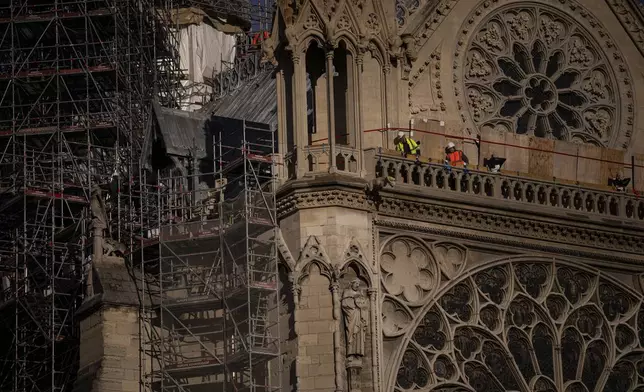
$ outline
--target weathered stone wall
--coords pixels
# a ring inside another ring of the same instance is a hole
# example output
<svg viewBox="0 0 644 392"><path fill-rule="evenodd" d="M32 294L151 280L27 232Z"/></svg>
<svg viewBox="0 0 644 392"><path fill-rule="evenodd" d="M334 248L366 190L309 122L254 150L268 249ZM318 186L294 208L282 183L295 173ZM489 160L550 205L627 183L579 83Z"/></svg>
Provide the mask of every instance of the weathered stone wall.
<svg viewBox="0 0 644 392"><path fill-rule="evenodd" d="M333 335L336 330L334 321L332 295L330 289L331 282L328 277L321 274L319 265L311 265L308 274L300 284L300 292L299 304L295 310L295 329L298 336L297 371L299 390L304 391L330 391L335 389L335 370Z"/></svg>
<svg viewBox="0 0 644 392"><path fill-rule="evenodd" d="M76 387L78 391L107 392L132 392L139 391L140 370L139 332L138 309L129 307L106 307L98 310L80 322L81 338L79 379L89 382L81 387Z"/></svg>

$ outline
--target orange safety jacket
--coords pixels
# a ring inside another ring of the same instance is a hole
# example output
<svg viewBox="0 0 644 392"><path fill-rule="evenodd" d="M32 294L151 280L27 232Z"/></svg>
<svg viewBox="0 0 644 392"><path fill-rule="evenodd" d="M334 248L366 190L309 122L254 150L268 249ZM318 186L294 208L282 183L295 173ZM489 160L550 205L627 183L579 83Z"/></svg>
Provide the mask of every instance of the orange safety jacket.
<svg viewBox="0 0 644 392"><path fill-rule="evenodd" d="M461 150L456 150L446 155L446 161L447 161L452 165L453 165L465 162L467 165L467 158L466 158Z"/></svg>

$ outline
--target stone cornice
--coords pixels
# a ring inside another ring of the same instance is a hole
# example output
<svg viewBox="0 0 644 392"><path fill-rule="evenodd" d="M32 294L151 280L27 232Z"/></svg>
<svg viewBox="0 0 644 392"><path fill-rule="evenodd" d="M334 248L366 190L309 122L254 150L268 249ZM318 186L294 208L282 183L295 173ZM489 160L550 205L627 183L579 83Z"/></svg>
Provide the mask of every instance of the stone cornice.
<svg viewBox="0 0 644 392"><path fill-rule="evenodd" d="M390 226L423 231L423 223L439 224L446 235L463 236L476 240L574 256L619 261L626 263L644 263L644 236L638 227L628 227L617 222L571 220L570 215L545 213L537 215L531 210L522 211L518 206L512 210L474 204L465 197L455 198L451 192L449 202L428 195L422 197L401 192L383 194L378 210L355 185L340 185L309 188L299 186L291 187L289 192L280 192L281 196L278 200L278 216L283 217L302 209L337 206L374 212L377 217L377 222L385 224L386 218L403 218L405 223L386 223Z"/></svg>
<svg viewBox="0 0 644 392"><path fill-rule="evenodd" d="M492 233L446 226L442 225L427 225L387 218L374 219L375 226L396 230L403 230L429 234L446 236L452 238L474 241L501 246L568 256L622 264L622 266L631 266L631 270L641 270L644 259L637 256L629 257L628 255L609 250L592 249L582 246L577 246L573 240L563 244L528 238L518 235L511 236L503 235L496 235Z"/></svg>

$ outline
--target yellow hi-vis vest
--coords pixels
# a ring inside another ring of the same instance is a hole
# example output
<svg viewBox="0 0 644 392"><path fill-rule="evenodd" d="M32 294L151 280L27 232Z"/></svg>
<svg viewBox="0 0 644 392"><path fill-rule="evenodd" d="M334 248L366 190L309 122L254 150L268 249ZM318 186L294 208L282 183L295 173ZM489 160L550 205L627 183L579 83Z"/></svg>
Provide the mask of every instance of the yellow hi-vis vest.
<svg viewBox="0 0 644 392"><path fill-rule="evenodd" d="M404 137L396 146L396 150L400 152L405 152L405 147L404 143L406 142L407 145L409 150L408 154L415 155L417 152L418 144L413 139L406 137Z"/></svg>

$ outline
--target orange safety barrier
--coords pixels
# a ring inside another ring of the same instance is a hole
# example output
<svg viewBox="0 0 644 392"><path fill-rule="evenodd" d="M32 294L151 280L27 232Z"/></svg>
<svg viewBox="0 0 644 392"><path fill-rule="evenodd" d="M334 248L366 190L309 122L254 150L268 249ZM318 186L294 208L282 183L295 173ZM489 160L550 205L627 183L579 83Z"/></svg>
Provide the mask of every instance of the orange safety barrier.
<svg viewBox="0 0 644 392"><path fill-rule="evenodd" d="M270 37L270 33L267 31L261 31L254 34L251 40L251 44L253 45L257 45L259 44Z"/></svg>

